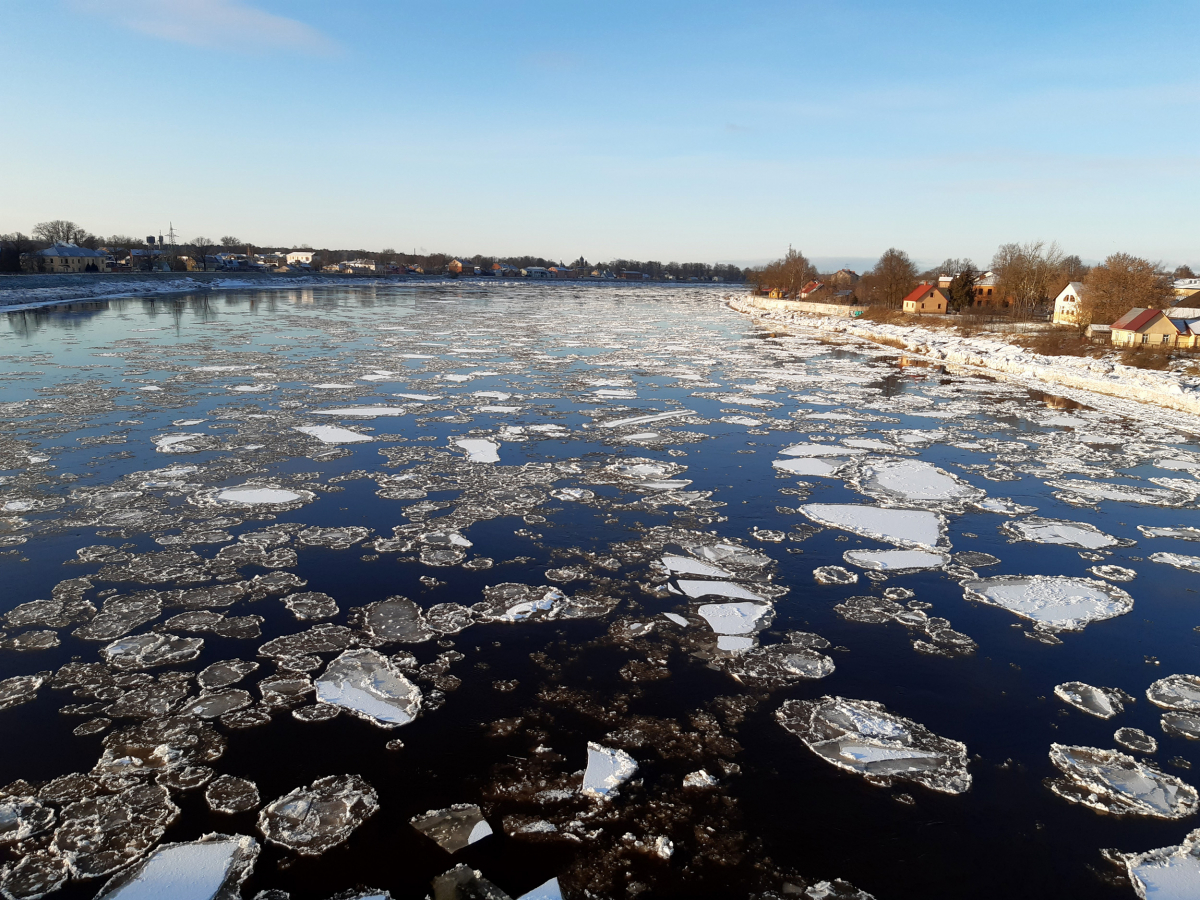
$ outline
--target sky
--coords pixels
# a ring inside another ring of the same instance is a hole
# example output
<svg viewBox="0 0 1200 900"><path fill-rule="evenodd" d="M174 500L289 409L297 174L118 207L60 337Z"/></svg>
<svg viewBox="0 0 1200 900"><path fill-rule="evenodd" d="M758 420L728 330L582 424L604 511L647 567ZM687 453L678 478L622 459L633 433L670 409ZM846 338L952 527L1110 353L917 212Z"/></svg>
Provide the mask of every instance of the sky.
<svg viewBox="0 0 1200 900"><path fill-rule="evenodd" d="M0 123L0 232L29 231L38 221L69 218L96 234L154 235L173 224L182 239L234 235L256 244L505 255L754 263L781 256L790 245L832 268L843 261L860 270L893 245L930 265L949 257L968 257L984 267L1001 242L1051 240L1088 262L1119 250L1174 264L1200 265L1200 70L1193 53L1197 2L1016 0L1006 3L852 0L840 3L648 0L595 3L357 0L0 0L0 77L8 107Z"/></svg>

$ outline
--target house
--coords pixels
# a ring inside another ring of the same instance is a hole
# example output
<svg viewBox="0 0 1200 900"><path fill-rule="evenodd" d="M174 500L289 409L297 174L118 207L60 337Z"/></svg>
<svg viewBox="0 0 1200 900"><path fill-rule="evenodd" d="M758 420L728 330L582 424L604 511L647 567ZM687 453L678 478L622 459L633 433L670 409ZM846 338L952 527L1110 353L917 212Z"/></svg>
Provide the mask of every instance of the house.
<svg viewBox="0 0 1200 900"><path fill-rule="evenodd" d="M947 298L940 288L930 284L920 284L903 301L902 308L905 313L920 314L943 314L947 313L948 303Z"/></svg>
<svg viewBox="0 0 1200 900"><path fill-rule="evenodd" d="M1066 286L1055 299L1052 322L1056 324L1077 324L1079 320L1081 297L1084 290L1083 282L1072 281Z"/></svg>
<svg viewBox="0 0 1200 900"><path fill-rule="evenodd" d="M624 280L638 281L649 280L650 276L647 274L635 271L623 270L621 273L620 278Z"/></svg>
<svg viewBox="0 0 1200 900"><path fill-rule="evenodd" d="M26 258L30 269L52 273L103 272L106 268L107 256L105 252L80 247L74 244L55 243L50 247L31 254Z"/></svg>
<svg viewBox="0 0 1200 900"><path fill-rule="evenodd" d="M1195 348L1200 336L1200 316L1195 318L1169 317L1164 311L1155 309L1133 308L1111 325L1112 345L1117 346L1161 346ZM1185 310L1173 310L1172 312L1198 313L1200 310L1189 309Z"/></svg>
<svg viewBox="0 0 1200 900"><path fill-rule="evenodd" d="M1177 298L1187 297L1200 292L1200 278L1189 278L1185 279L1176 279L1173 283L1174 292Z"/></svg>
<svg viewBox="0 0 1200 900"><path fill-rule="evenodd" d="M291 251L285 254L285 258L288 265L311 266L315 252L312 250L299 250L295 251Z"/></svg>
<svg viewBox="0 0 1200 900"><path fill-rule="evenodd" d="M976 280L974 289L975 297L972 305L976 307L986 306L999 301L998 293L998 279L992 271L982 273Z"/></svg>
<svg viewBox="0 0 1200 900"><path fill-rule="evenodd" d="M858 282L861 277L855 272L847 268L843 268L834 273L829 279L830 284L837 286L847 286L852 285Z"/></svg>
<svg viewBox="0 0 1200 900"><path fill-rule="evenodd" d="M491 269L492 275L498 277L518 277L520 273L519 270L510 265L497 262L492 264Z"/></svg>
<svg viewBox="0 0 1200 900"><path fill-rule="evenodd" d="M815 293L823 288L824 284L820 281L812 280L807 283L800 289L799 296L802 300L810 295Z"/></svg>
<svg viewBox="0 0 1200 900"><path fill-rule="evenodd" d="M551 278L560 279L567 279L573 277L572 271L570 268L558 266L553 266L548 269Z"/></svg>
<svg viewBox="0 0 1200 900"><path fill-rule="evenodd" d="M536 279L547 279L551 276L549 270L544 267L531 266L520 270L521 276Z"/></svg>

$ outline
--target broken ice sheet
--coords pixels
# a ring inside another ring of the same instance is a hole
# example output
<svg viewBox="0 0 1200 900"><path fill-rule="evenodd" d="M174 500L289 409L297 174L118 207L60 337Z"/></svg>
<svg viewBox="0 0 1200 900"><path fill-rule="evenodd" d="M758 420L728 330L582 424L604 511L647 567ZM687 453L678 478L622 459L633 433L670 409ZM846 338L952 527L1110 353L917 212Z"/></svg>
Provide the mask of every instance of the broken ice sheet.
<svg viewBox="0 0 1200 900"><path fill-rule="evenodd" d="M603 800L610 798L619 786L629 780L637 771L639 764L624 750L607 748L593 742L588 742L588 761L581 790L585 794Z"/></svg>
<svg viewBox="0 0 1200 900"><path fill-rule="evenodd" d="M494 441L481 439L462 439L454 441L455 445L466 451L470 462L487 463L498 463L500 458L498 452L500 445Z"/></svg>
<svg viewBox="0 0 1200 900"><path fill-rule="evenodd" d="M708 596L717 596L754 601L765 602L766 598L732 582L720 581L703 581L680 579L678 583L680 588L686 596L692 599L697 599Z"/></svg>
<svg viewBox="0 0 1200 900"><path fill-rule="evenodd" d="M259 853L259 844L254 838L244 835L208 834L193 842L165 844L156 849L152 856L131 870L114 876L97 896L97 900L158 900L165 897L174 900L233 900L241 896L240 886L250 874Z"/></svg>
<svg viewBox="0 0 1200 900"><path fill-rule="evenodd" d="M308 787L297 788L264 807L258 818L258 828L268 841L284 846L304 856L318 856L347 840L354 831L379 809L378 796L373 788L358 775L321 777Z"/></svg>
<svg viewBox="0 0 1200 900"><path fill-rule="evenodd" d="M776 718L785 729L794 734L813 752L835 766L865 776L871 783L888 786L895 780L911 781L941 792L955 794L964 793L971 786L971 776L967 771L967 750L964 744L937 735L918 723L888 712L882 703L826 695L816 700L794 700L786 702L776 713Z"/></svg>
<svg viewBox="0 0 1200 900"><path fill-rule="evenodd" d="M745 635L761 630L769 625L774 615L774 608L767 603L739 602L737 603L709 604L700 606L696 612L707 622L714 632L721 635Z"/></svg>
<svg viewBox="0 0 1200 900"><path fill-rule="evenodd" d="M1047 786L1063 799L1116 815L1140 815L1171 819L1182 818L1195 814L1198 806L1196 789L1176 778L1121 752L1087 747L1056 744L1051 745L1050 760L1066 777L1047 780Z"/></svg>
<svg viewBox="0 0 1200 900"><path fill-rule="evenodd" d="M848 550L843 555L844 562L870 570L885 572L892 574L902 574L922 570L939 568L949 563L951 557L945 552L911 549L909 550Z"/></svg>
<svg viewBox="0 0 1200 900"><path fill-rule="evenodd" d="M816 523L844 530L860 536L884 541L903 547L935 548L944 546L945 524L936 512L925 510L900 509L854 504L807 504L800 507L800 512Z"/></svg>
<svg viewBox="0 0 1200 900"><path fill-rule="evenodd" d="M999 576L994 578L963 582L965 598L1006 609L1019 616L1033 621L1037 627L1050 631L1079 631L1092 622L1101 621L1128 613L1133 607L1133 600L1128 593L1112 585L1093 579L1058 576Z"/></svg>
<svg viewBox="0 0 1200 900"><path fill-rule="evenodd" d="M731 573L721 568L691 558L675 556L663 556L662 561L663 565L673 574L682 574L718 578L729 578Z"/></svg>
<svg viewBox="0 0 1200 900"><path fill-rule="evenodd" d="M1046 544L1056 544L1092 550L1118 546L1131 546L1133 541L1119 539L1105 533L1089 523L1062 520L1031 516L1025 519L1005 522L1000 528L1013 539Z"/></svg>
<svg viewBox="0 0 1200 900"><path fill-rule="evenodd" d="M421 690L409 681L386 657L370 649L345 651L328 664L325 673L315 682L317 701L344 709L383 728L393 728L410 723L421 710Z"/></svg>
<svg viewBox="0 0 1200 900"><path fill-rule="evenodd" d="M774 469L792 475L814 477L834 477L847 465L843 461L803 457L801 458L793 458L773 461L772 465Z"/></svg>
<svg viewBox="0 0 1200 900"><path fill-rule="evenodd" d="M149 633L118 639L101 649L101 656L116 669L143 669L191 661L199 656L204 643L203 638L181 638L174 635Z"/></svg>
<svg viewBox="0 0 1200 900"><path fill-rule="evenodd" d="M433 840L446 851L454 853L492 834L492 830L478 806L467 804L457 804L445 809L429 811L410 820L413 827Z"/></svg>
<svg viewBox="0 0 1200 900"><path fill-rule="evenodd" d="M366 442L370 442L374 440L371 436L337 426L317 425L315 426L295 426L293 430L310 436L325 444L342 444Z"/></svg>
<svg viewBox="0 0 1200 900"><path fill-rule="evenodd" d="M1058 698L1084 712L1102 719L1109 719L1123 712L1125 703L1133 702L1133 698L1120 689L1095 687L1082 682L1067 682L1054 687L1054 693Z"/></svg>
<svg viewBox="0 0 1200 900"><path fill-rule="evenodd" d="M1200 573L1200 557L1191 556L1166 552L1157 552L1149 556L1150 560L1156 562L1165 564L1188 571Z"/></svg>
<svg viewBox="0 0 1200 900"><path fill-rule="evenodd" d="M1150 702L1162 708L1180 711L1193 712L1200 711L1200 677L1187 674L1174 674L1155 681L1147 688L1146 695Z"/></svg>
<svg viewBox="0 0 1200 900"><path fill-rule="evenodd" d="M1152 850L1144 853L1121 853L1129 879L1138 897L1142 900L1193 900L1200 895L1200 828L1189 833L1179 845Z"/></svg>
<svg viewBox="0 0 1200 900"><path fill-rule="evenodd" d="M920 505L953 506L980 499L985 495L984 491L929 463L913 459L890 459L877 462L863 463L854 480L859 490L866 495L882 501L901 502Z"/></svg>

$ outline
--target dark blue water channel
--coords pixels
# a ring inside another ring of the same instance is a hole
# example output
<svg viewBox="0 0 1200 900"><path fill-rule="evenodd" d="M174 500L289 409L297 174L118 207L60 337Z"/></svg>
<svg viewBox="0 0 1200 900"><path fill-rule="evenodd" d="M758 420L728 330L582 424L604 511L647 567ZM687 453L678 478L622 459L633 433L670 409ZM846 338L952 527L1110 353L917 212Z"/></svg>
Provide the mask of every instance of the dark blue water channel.
<svg viewBox="0 0 1200 900"><path fill-rule="evenodd" d="M937 368L899 367L892 351L774 334L722 306L723 289L447 286L230 292L81 304L8 314L0 328L0 503L35 500L40 508L8 508L0 613L49 596L62 579L91 577L86 597L189 585L100 581L103 562L77 563L78 548L105 543L133 555L191 549L207 560L239 535L271 525L362 526L387 539L412 501L380 498L378 477L452 458L462 473L461 438L491 439L515 481L523 464L577 464L547 489L588 488L594 500L545 499L533 524L514 513L479 519L462 532L492 569L424 565L413 553L301 546L292 572L339 602L338 625L351 609L402 594L424 608L449 601L471 606L495 583L552 584L545 571L578 564L584 577L558 585L568 596L597 585L617 603L602 617L475 625L442 639L379 648L429 663L448 648L463 653L442 706L391 732L346 714L306 723L281 710L260 728L217 728L229 743L213 770L254 780L265 803L326 775L359 774L377 791L381 808L341 845L313 859L266 842L242 896L270 888L313 900L364 885L421 898L435 876L464 861L515 898L557 875L566 896L731 897L840 877L881 899L1133 897L1133 889L1100 850L1140 851L1177 844L1200 822L1105 814L1061 799L1046 787L1051 742L1114 749L1114 729L1136 726L1158 739L1157 766L1188 783L1200 782L1200 744L1164 734L1145 688L1163 675L1200 672L1200 575L1148 559L1156 551L1200 556L1200 545L1143 535L1136 526L1200 526L1193 493L1170 505L1129 502L1070 503L1047 481L1073 479L1153 488L1150 478L1193 478L1157 461L1200 458L1196 435L1094 405ZM967 601L955 575L936 569L874 581L842 560L844 551L889 545L833 528L818 529L797 509L806 503L875 503L845 477L794 477L771 467L789 444L877 438L988 493L1137 543L1088 560L1073 546L1012 541L999 527L1014 517L971 507L945 511L951 548L999 558L978 575L1088 576L1098 561L1134 569L1132 611L1047 643L1028 638L1029 624L1005 609ZM830 641L835 673L770 689L749 689L694 655L685 639L621 642L609 630L617 620L651 621L688 605L682 596L645 589L664 582L655 548L640 562L629 554L657 527L685 528L735 542L774 559L775 620L757 641L776 644L789 631L815 632ZM900 782L885 788L827 764L773 718L783 701L825 695L870 700L968 747L971 790L955 796ZM528 800L505 795L532 758L564 778L585 768L587 742L618 746L614 733L642 727L652 738L630 749L639 777L608 802L617 812L579 840L531 839L505 828L507 817L535 813ZM58 712L79 699L45 684L34 699L0 712L0 781L38 783L95 766L107 734L137 723L118 719L104 733L73 735L83 718ZM916 653L906 627L848 622L833 609L842 599L905 586L978 644L973 655L945 657ZM250 482L319 487L312 502L281 511L227 509L229 541L175 547L156 541L191 527L201 491ZM221 611L263 617L261 639L206 635L199 658L171 668L196 673L213 661L243 657L263 663L241 688L275 672L257 648L268 640L307 629L273 596ZM644 494L593 473L634 457L687 466L677 477L722 506L639 505ZM452 856L408 825L412 816L456 803L478 803L496 833ZM256 813L216 814L200 789L172 793L180 812L161 840L188 841L210 832L261 836ZM175 517L122 528L107 524L85 494L128 486L170 466L198 467L179 489L149 489L120 507ZM74 636L72 623L49 650L0 649L0 678L56 671L72 660L98 661L100 644ZM1053 687L1068 680L1122 689L1137 699L1118 718L1101 721L1057 700ZM370 429L371 443L327 446L289 429L311 423ZM725 748L715 755L667 748L662 734L699 746L698 714L710 715ZM178 432L209 434L217 445L191 453L158 453L154 438ZM402 417L318 419L313 409L404 404ZM434 530L471 481L429 489L426 500L447 505L415 519ZM725 768L703 798L682 789L682 777L721 758ZM628 849L623 835L670 837L670 860ZM626 664L652 655L665 658L666 677L630 679ZM857 584L819 585L812 570L835 564L856 571ZM694 417L612 428L604 423L682 408ZM72 880L53 897L94 897L102 883ZM48 852L52 831L4 853ZM742 717L721 716L722 697L744 700ZM754 528L793 534L779 542L756 539ZM437 394L422 406L395 393ZM617 555L619 567L600 569L594 560Z"/></svg>

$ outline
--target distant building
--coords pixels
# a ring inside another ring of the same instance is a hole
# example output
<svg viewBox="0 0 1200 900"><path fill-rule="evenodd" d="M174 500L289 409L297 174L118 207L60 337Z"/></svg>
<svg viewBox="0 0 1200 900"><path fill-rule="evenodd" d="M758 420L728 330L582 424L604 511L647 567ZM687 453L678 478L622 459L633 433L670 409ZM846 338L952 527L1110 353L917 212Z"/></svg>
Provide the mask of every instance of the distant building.
<svg viewBox="0 0 1200 900"><path fill-rule="evenodd" d="M567 279L573 277L573 272L570 268L557 266L553 266L548 269L551 278L558 279Z"/></svg>
<svg viewBox="0 0 1200 900"><path fill-rule="evenodd" d="M106 270L107 256L105 252L80 247L74 244L56 243L50 247L33 253L27 257L28 266L31 270L55 273L102 272Z"/></svg>
<svg viewBox="0 0 1200 900"><path fill-rule="evenodd" d="M803 299L821 290L825 286L822 282L814 280L807 283L800 289L799 296Z"/></svg>
<svg viewBox="0 0 1200 900"><path fill-rule="evenodd" d="M1176 279L1173 283L1174 292L1177 298L1187 297L1200 292L1200 278L1190 278L1186 279Z"/></svg>
<svg viewBox="0 0 1200 900"><path fill-rule="evenodd" d="M929 284L920 284L903 301L902 307L905 313L918 314L943 314L947 313L948 303L947 298L939 287Z"/></svg>
<svg viewBox="0 0 1200 900"><path fill-rule="evenodd" d="M1183 318L1180 313L1200 313L1200 309L1172 310L1173 315L1169 317L1164 311L1155 309L1133 308L1110 326L1113 346L1161 346L1194 348L1200 335L1200 314L1195 318Z"/></svg>
<svg viewBox="0 0 1200 900"><path fill-rule="evenodd" d="M987 271L978 276L975 282L973 306L979 307L989 305L999 301L999 295L995 293L998 288L998 280L993 272Z"/></svg>
<svg viewBox="0 0 1200 900"><path fill-rule="evenodd" d="M521 276L536 279L546 279L550 278L550 271L544 267L531 266L520 270Z"/></svg>
<svg viewBox="0 0 1200 900"><path fill-rule="evenodd" d="M298 250L285 253L285 260L288 265L293 265L310 266L316 252L312 250Z"/></svg>
<svg viewBox="0 0 1200 900"><path fill-rule="evenodd" d="M860 276L852 270L844 268L834 273L829 279L829 284L837 286L849 286L855 284L860 280Z"/></svg>
<svg viewBox="0 0 1200 900"><path fill-rule="evenodd" d="M1052 322L1058 324L1077 324L1079 320L1081 298L1085 285L1081 282L1070 282L1055 299Z"/></svg>
<svg viewBox="0 0 1200 900"><path fill-rule="evenodd" d="M647 274L635 271L623 270L621 273L620 278L624 280L635 281L640 281L649 280L650 276Z"/></svg>

